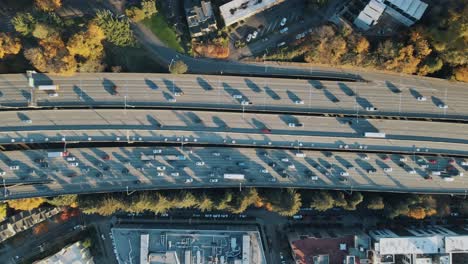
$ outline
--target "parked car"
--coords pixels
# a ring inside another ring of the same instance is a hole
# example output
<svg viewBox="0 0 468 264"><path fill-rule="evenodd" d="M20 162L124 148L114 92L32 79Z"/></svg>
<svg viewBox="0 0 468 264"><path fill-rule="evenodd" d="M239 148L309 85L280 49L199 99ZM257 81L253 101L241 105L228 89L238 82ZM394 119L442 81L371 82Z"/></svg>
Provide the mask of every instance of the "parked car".
<svg viewBox="0 0 468 264"><path fill-rule="evenodd" d="M375 107L366 107L365 110L368 111L373 112L379 110Z"/></svg>
<svg viewBox="0 0 468 264"><path fill-rule="evenodd" d="M209 182L212 183L218 183L219 181L219 179L213 178L214 179L210 179Z"/></svg>
<svg viewBox="0 0 468 264"><path fill-rule="evenodd" d="M418 96L417 99L417 101L427 101L427 98L423 96Z"/></svg>
<svg viewBox="0 0 468 264"><path fill-rule="evenodd" d="M283 17L281 21L280 20L280 25L281 27L285 26L286 22L287 22L287 18Z"/></svg>

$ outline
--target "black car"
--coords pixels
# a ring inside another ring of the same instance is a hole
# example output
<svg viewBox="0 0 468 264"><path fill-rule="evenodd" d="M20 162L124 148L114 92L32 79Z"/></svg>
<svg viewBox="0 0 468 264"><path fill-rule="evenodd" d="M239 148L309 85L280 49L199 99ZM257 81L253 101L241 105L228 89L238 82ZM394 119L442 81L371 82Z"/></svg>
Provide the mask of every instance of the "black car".
<svg viewBox="0 0 468 264"><path fill-rule="evenodd" d="M121 170L122 174L128 174L129 172L130 171L126 168L124 168Z"/></svg>
<svg viewBox="0 0 468 264"><path fill-rule="evenodd" d="M269 163L269 166L273 168L274 168L278 165L274 162L270 162L272 163Z"/></svg>
<svg viewBox="0 0 468 264"><path fill-rule="evenodd" d="M378 170L371 168L373 169L367 169L367 173L371 174L372 173L376 173L377 171Z"/></svg>

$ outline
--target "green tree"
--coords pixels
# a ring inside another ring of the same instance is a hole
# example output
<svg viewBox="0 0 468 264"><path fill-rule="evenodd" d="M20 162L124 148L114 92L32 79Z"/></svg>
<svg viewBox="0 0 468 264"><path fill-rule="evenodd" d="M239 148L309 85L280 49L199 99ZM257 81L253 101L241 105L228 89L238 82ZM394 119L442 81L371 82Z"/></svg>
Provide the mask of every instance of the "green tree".
<svg viewBox="0 0 468 264"><path fill-rule="evenodd" d="M90 248L92 245L92 240L89 238L85 239L82 243L83 247L88 248Z"/></svg>
<svg viewBox="0 0 468 264"><path fill-rule="evenodd" d="M332 195L327 191L314 191L311 196L311 202L310 207L318 211L325 211L334 207L334 200Z"/></svg>
<svg viewBox="0 0 468 264"><path fill-rule="evenodd" d="M137 7L138 6L133 6L125 10L126 15L131 19L136 22L138 22L146 18L149 18L158 12L157 11L156 4L154 0L144 0L141 2L141 6Z"/></svg>
<svg viewBox="0 0 468 264"><path fill-rule="evenodd" d="M27 198L12 200L7 201L9 207L18 210L31 210L36 208L43 204L43 203L47 201L45 199L40 197L35 197L37 198Z"/></svg>
<svg viewBox="0 0 468 264"><path fill-rule="evenodd" d="M95 22L104 32L107 40L117 46L125 47L126 46L135 46L135 39L132 31L130 25L129 20L124 18L120 19L114 16L110 10L98 10L96 13Z"/></svg>
<svg viewBox="0 0 468 264"><path fill-rule="evenodd" d="M74 194L69 194L71 195L63 195L54 197L47 200L47 204L48 203L55 206L62 207L77 207L78 195Z"/></svg>
<svg viewBox="0 0 468 264"><path fill-rule="evenodd" d="M27 36L31 34L35 28L36 23L36 19L29 13L19 12L16 16L12 18L11 22L17 32L24 36Z"/></svg>
<svg viewBox="0 0 468 264"><path fill-rule="evenodd" d="M33 36L39 39L45 39L53 34L55 34L56 33L54 29L45 24L41 23L37 23L36 22L35 27L32 33Z"/></svg>
<svg viewBox="0 0 468 264"><path fill-rule="evenodd" d="M368 195L367 204L367 208L373 210L381 210L385 208L385 205L382 197L377 195Z"/></svg>
<svg viewBox="0 0 468 264"><path fill-rule="evenodd" d="M169 71L173 74L183 74L187 72L188 71L188 67L183 61L179 60L178 60L169 65Z"/></svg>
<svg viewBox="0 0 468 264"><path fill-rule="evenodd" d="M6 218L7 215L8 205L7 203L0 203L0 221Z"/></svg>
<svg viewBox="0 0 468 264"><path fill-rule="evenodd" d="M356 207L362 202L364 198L362 194L359 192L354 192L346 198L347 202L347 203L343 208L346 210L356 210Z"/></svg>
<svg viewBox="0 0 468 264"><path fill-rule="evenodd" d="M19 39L6 34L7 33L0 33L0 59L4 58L6 56L4 55L13 54L18 54L21 49L22 46Z"/></svg>
<svg viewBox="0 0 468 264"><path fill-rule="evenodd" d="M296 214L300 209L302 205L301 195L293 189L277 189L265 191L263 195L263 202L268 209L279 214L283 216L292 216Z"/></svg>

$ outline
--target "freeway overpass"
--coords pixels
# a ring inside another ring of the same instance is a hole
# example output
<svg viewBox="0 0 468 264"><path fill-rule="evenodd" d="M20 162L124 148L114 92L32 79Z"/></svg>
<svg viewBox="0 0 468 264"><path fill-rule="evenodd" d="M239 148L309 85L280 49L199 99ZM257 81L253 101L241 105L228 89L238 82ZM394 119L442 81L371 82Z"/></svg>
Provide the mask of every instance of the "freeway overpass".
<svg viewBox="0 0 468 264"><path fill-rule="evenodd" d="M72 193L115 191L162 188L187 188L249 186L317 188L331 189L466 194L467 189L462 175L468 167L463 165L468 154L467 142L468 90L464 84L423 78L403 77L397 82L377 78L364 82L348 82L242 77L151 74L81 74L71 77L53 77L41 74L34 75L34 85L60 84L59 97L49 97L46 93L28 88L28 78L23 75L0 75L0 116L2 123L0 130L0 168L4 173L3 199ZM164 151L185 153L189 159L178 166L160 160L141 162L139 151L149 151L147 147L160 148ZM35 161L51 148L69 149L79 161L78 167L62 159L47 160L47 167ZM243 169L247 178L244 182L224 181L220 174ZM159 178L154 168L161 165L172 169ZM363 136L365 132L385 133L385 138L371 138ZM113 157L111 162L97 161L104 151ZM307 158L294 157L295 152L306 152ZM249 163L248 168L238 168L238 162ZM224 153L221 158L211 155L213 151ZM430 175L434 171L441 171L444 177ZM203 168L196 167L196 160L204 162ZM339 175L343 172L348 172L347 181ZM290 161L281 163L281 157L287 157ZM184 181L188 179L194 179L189 185ZM129 173L121 174L125 166ZM363 154L369 155L370 159L363 159ZM17 163L20 169L11 169ZM424 96L425 101L416 99Z"/></svg>

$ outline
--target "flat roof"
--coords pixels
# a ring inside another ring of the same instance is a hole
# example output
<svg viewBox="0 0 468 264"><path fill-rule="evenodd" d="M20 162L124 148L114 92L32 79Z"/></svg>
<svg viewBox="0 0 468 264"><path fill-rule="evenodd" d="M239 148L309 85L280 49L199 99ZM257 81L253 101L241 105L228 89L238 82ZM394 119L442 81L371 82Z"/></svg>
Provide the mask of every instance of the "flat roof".
<svg viewBox="0 0 468 264"><path fill-rule="evenodd" d="M226 27L238 21L246 18L269 8L275 5L284 1L285 0L234 0L219 7L221 15L223 17Z"/></svg>
<svg viewBox="0 0 468 264"><path fill-rule="evenodd" d="M446 236L445 239L445 251L446 253L459 252L468 252L468 235L465 235L461 236Z"/></svg>
<svg viewBox="0 0 468 264"><path fill-rule="evenodd" d="M410 16L418 20L420 19L427 8L428 4L419 0L387 0L388 2L397 7Z"/></svg>
<svg viewBox="0 0 468 264"><path fill-rule="evenodd" d="M378 241L378 247L380 255L401 254L434 254L443 252L444 245L443 242L443 237L438 235L433 236L421 237L409 237L387 238L380 238Z"/></svg>
<svg viewBox="0 0 468 264"><path fill-rule="evenodd" d="M59 263L76 264L84 264L82 263L90 264L94 263L93 259L88 249L83 247L79 241L64 248L57 253L53 255L34 263L39 264L55 264Z"/></svg>

